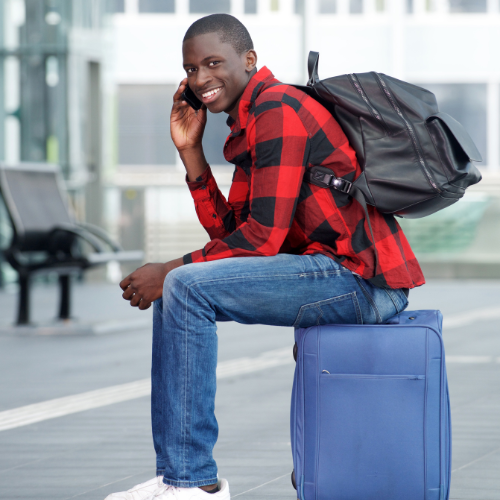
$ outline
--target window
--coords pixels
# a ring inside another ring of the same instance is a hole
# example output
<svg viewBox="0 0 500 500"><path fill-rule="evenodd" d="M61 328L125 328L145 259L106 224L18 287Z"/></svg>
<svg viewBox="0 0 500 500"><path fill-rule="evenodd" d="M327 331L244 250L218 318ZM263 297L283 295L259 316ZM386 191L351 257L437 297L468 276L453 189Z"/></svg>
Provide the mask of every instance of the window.
<svg viewBox="0 0 500 500"><path fill-rule="evenodd" d="M175 0L139 0L138 8L140 13L175 13Z"/></svg>
<svg viewBox="0 0 500 500"><path fill-rule="evenodd" d="M414 9L413 0L406 0L406 11L408 14L412 14Z"/></svg>
<svg viewBox="0 0 500 500"><path fill-rule="evenodd" d="M420 84L418 85L429 90L435 94L439 106L439 110L449 114L461 123L473 139L479 150L483 158L483 162L478 165L487 165L487 118L486 114L487 106L487 88L486 84Z"/></svg>
<svg viewBox="0 0 500 500"><path fill-rule="evenodd" d="M337 12L337 1L335 0L320 0L319 5L319 13L322 14L333 14Z"/></svg>
<svg viewBox="0 0 500 500"><path fill-rule="evenodd" d="M450 12L453 13L483 13L487 12L487 0L449 0Z"/></svg>
<svg viewBox="0 0 500 500"><path fill-rule="evenodd" d="M376 0L376 2L375 7L377 12L383 12L385 9L385 1L383 0Z"/></svg>
<svg viewBox="0 0 500 500"><path fill-rule="evenodd" d="M295 14L302 15L304 14L304 1L306 0L295 0L294 3L294 8Z"/></svg>
<svg viewBox="0 0 500 500"><path fill-rule="evenodd" d="M119 143L118 147L119 165L175 165L177 156L175 147L170 137L170 117L173 95L177 89L177 85L120 85L119 90L118 103L119 107L118 112ZM230 131L226 124L228 115L224 113L214 114L207 112L207 123L203 139L203 147L207 161L212 165L228 165L223 156L223 145Z"/></svg>
<svg viewBox="0 0 500 500"><path fill-rule="evenodd" d="M244 5L244 13L247 14L257 14L257 0L245 0Z"/></svg>
<svg viewBox="0 0 500 500"><path fill-rule="evenodd" d="M276 12L279 11L279 0L270 0L270 9L272 12Z"/></svg>
<svg viewBox="0 0 500 500"><path fill-rule="evenodd" d="M106 0L106 12L109 13L124 13L125 11L125 0Z"/></svg>
<svg viewBox="0 0 500 500"><path fill-rule="evenodd" d="M350 0L349 7L349 12L352 14L362 14L363 10L363 0Z"/></svg>
<svg viewBox="0 0 500 500"><path fill-rule="evenodd" d="M169 121L173 95L177 87L173 85L120 85L118 99L118 118L119 140L118 148L119 163L123 165L174 165L176 161L176 151L170 136Z"/></svg>
<svg viewBox="0 0 500 500"><path fill-rule="evenodd" d="M213 13L230 13L230 0L189 0L189 9L190 13L212 14Z"/></svg>

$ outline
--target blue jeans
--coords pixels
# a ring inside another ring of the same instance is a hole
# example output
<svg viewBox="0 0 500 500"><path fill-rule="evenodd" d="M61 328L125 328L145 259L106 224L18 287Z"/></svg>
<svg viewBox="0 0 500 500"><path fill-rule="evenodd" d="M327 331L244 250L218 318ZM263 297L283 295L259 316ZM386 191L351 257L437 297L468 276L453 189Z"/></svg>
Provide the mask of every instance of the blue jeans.
<svg viewBox="0 0 500 500"><path fill-rule="evenodd" d="M179 267L168 274L165 280L162 298L155 301L153 320L152 391L152 424L154 444L157 456L157 474L163 474L165 484L181 487L195 487L217 483L217 467L212 454L218 435L218 426L214 412L216 387L217 335L216 322L233 320L239 323L302 327L333 323L368 324L381 323L406 308L408 301L402 290L386 290L375 287L329 258L320 254L304 256L280 254L272 257L233 258Z"/></svg>

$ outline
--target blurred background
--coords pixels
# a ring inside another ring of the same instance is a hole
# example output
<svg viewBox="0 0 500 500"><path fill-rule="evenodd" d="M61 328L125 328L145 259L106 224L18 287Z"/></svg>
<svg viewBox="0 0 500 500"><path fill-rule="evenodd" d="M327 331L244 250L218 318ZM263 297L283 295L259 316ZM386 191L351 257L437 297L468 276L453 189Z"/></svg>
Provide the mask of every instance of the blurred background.
<svg viewBox="0 0 500 500"><path fill-rule="evenodd" d="M209 13L224 12L238 17L249 29L259 57L259 67L267 65L280 81L304 84L307 79L306 58L309 50L320 51L320 78L351 72L379 71L424 87L435 93L441 110L451 114L465 126L481 151L483 181L469 190L463 200L448 209L421 220L401 221L428 278L500 278L500 0L1 0L0 5L0 161L13 165L23 162L45 162L59 164L76 218L104 228L127 250L144 250L145 262L170 260L203 246L209 238L198 223L181 164L169 134L169 117L173 93L184 76L181 53L182 36L193 21ZM210 115L204 139L205 151L222 191L228 193L233 169L222 157L222 146L227 135L226 114ZM110 263L106 267L86 274L86 281L115 281L138 265ZM4 206L0 203L0 247L8 246L13 232ZM0 254L0 287L15 287L17 275Z"/></svg>

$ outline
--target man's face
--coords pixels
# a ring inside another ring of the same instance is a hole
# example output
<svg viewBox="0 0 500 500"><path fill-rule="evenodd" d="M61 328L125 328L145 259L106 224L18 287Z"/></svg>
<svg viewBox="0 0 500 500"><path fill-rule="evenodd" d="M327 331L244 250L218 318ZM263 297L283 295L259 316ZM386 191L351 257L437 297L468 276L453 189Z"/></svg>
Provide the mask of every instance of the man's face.
<svg viewBox="0 0 500 500"><path fill-rule="evenodd" d="M209 33L191 38L183 43L183 64L187 74L189 86L197 96L207 107L213 113L219 113L223 111L231 115L237 112L237 104L255 68L256 58L254 62L249 61L248 53L238 54L231 44L221 42L218 33Z"/></svg>

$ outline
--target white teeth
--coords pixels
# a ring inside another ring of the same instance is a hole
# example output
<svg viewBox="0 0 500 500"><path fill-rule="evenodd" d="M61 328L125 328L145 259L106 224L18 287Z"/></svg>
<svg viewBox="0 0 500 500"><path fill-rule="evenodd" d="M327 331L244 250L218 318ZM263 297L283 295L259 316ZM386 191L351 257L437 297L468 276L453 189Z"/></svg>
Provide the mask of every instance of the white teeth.
<svg viewBox="0 0 500 500"><path fill-rule="evenodd" d="M220 88L216 88L218 89L215 89L206 93L202 94L203 97L206 98L211 96L217 93L222 89Z"/></svg>

